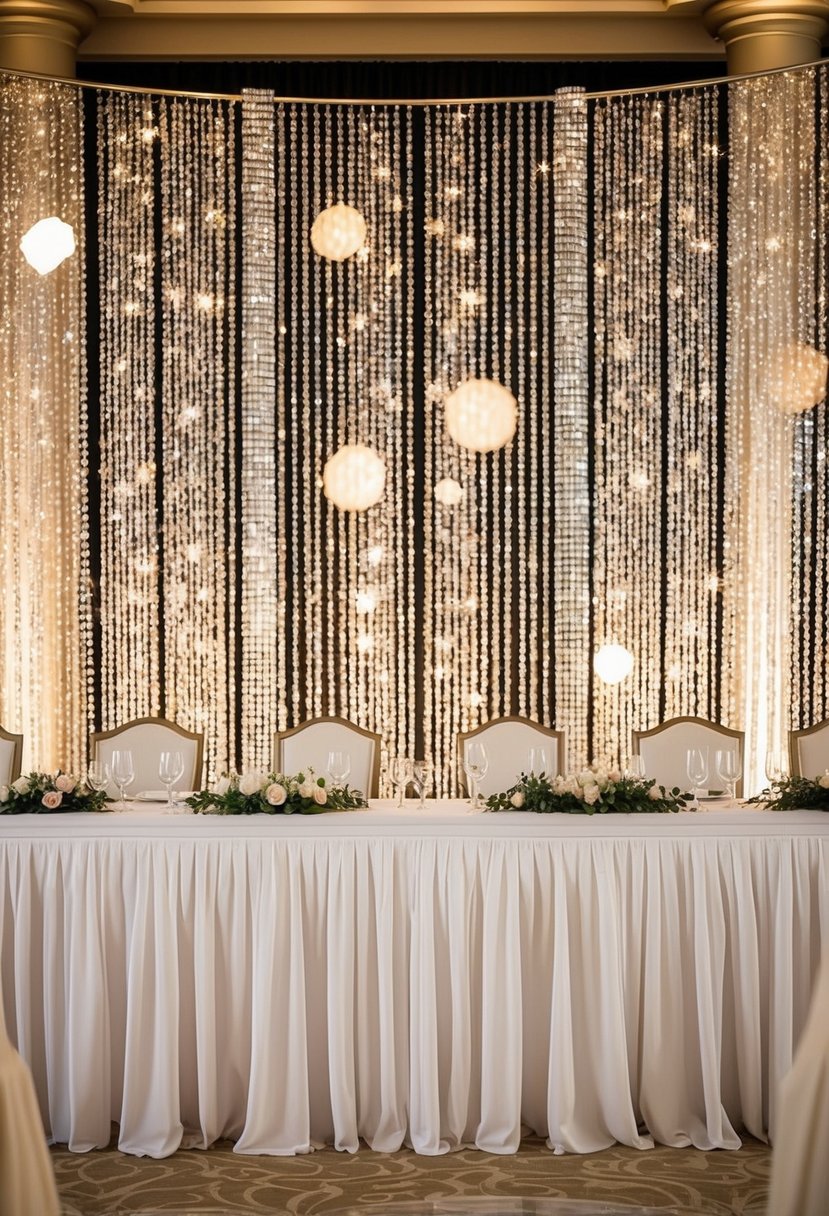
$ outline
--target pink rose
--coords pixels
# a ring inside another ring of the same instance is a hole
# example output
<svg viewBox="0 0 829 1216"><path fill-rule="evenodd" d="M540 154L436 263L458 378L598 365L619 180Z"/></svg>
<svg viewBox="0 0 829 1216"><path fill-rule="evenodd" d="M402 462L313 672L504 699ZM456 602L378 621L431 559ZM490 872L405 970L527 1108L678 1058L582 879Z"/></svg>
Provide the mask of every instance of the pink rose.
<svg viewBox="0 0 829 1216"><path fill-rule="evenodd" d="M42 798L42 805L48 809L53 810L60 806L63 796L61 792L56 790L46 792Z"/></svg>
<svg viewBox="0 0 829 1216"><path fill-rule="evenodd" d="M323 786L315 785L313 791L313 800L319 805L325 805L327 801L327 791Z"/></svg>
<svg viewBox="0 0 829 1216"><path fill-rule="evenodd" d="M74 778L67 774L59 774L55 780L55 785L57 790L63 793L71 793L75 789L76 783Z"/></svg>
<svg viewBox="0 0 829 1216"><path fill-rule="evenodd" d="M267 788L265 795L267 801L270 805L277 806L283 805L287 799L287 792L284 786L278 783L272 783Z"/></svg>

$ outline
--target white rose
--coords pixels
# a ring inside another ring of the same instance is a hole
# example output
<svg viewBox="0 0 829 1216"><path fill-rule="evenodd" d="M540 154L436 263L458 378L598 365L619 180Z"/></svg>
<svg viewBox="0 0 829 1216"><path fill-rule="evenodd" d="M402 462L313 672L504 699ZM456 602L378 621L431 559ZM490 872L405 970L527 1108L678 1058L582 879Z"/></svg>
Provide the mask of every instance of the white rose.
<svg viewBox="0 0 829 1216"><path fill-rule="evenodd" d="M582 791L578 779L574 777L570 777L565 780L564 787L564 792L580 797Z"/></svg>
<svg viewBox="0 0 829 1216"><path fill-rule="evenodd" d="M818 785L823 788L829 789L829 772L825 772L822 776L818 778Z"/></svg>
<svg viewBox="0 0 829 1216"><path fill-rule="evenodd" d="M612 769L608 771L607 776L608 780L613 783L617 783L621 780L622 776L620 769Z"/></svg>
<svg viewBox="0 0 829 1216"><path fill-rule="evenodd" d="M327 801L327 792L324 786L318 784L313 787L313 797L315 802L319 805L325 805Z"/></svg>
<svg viewBox="0 0 829 1216"><path fill-rule="evenodd" d="M0 803L4 803L8 801L10 797L11 792L9 786L4 784L5 785L0 786Z"/></svg>
<svg viewBox="0 0 829 1216"><path fill-rule="evenodd" d="M298 790L300 797L313 800L314 798L314 791L317 787L313 781L305 780L299 785Z"/></svg>
<svg viewBox="0 0 829 1216"><path fill-rule="evenodd" d="M24 794L28 792L29 788L29 781L27 777L22 776L14 781L12 787L18 794Z"/></svg>
<svg viewBox="0 0 829 1216"><path fill-rule="evenodd" d="M267 801L270 805L277 806L283 805L287 799L287 792L284 786L279 783L272 783L267 787L265 795Z"/></svg>
<svg viewBox="0 0 829 1216"><path fill-rule="evenodd" d="M586 769L578 774L578 781L581 785L585 786L596 783L596 777L594 773L591 769Z"/></svg>
<svg viewBox="0 0 829 1216"><path fill-rule="evenodd" d="M525 801L524 795L521 791L517 791L511 796L510 801L513 807L519 808L523 806Z"/></svg>
<svg viewBox="0 0 829 1216"><path fill-rule="evenodd" d="M250 796L255 794L264 786L264 779L261 773L255 770L249 770L242 775L239 781L239 790L245 796Z"/></svg>
<svg viewBox="0 0 829 1216"><path fill-rule="evenodd" d="M655 784L648 789L648 796L652 801L660 800L663 796L663 790L659 785Z"/></svg>
<svg viewBox="0 0 829 1216"><path fill-rule="evenodd" d="M228 792L231 783L229 777L225 776L219 778L211 788L210 792L215 794L218 796L222 796Z"/></svg>
<svg viewBox="0 0 829 1216"><path fill-rule="evenodd" d="M77 783L74 778L67 774L59 774L55 780L55 786L57 790L63 793L72 793Z"/></svg>
<svg viewBox="0 0 829 1216"><path fill-rule="evenodd" d="M600 798L601 791L598 784L590 784L585 787L583 798L583 800L586 804L591 805L595 804Z"/></svg>

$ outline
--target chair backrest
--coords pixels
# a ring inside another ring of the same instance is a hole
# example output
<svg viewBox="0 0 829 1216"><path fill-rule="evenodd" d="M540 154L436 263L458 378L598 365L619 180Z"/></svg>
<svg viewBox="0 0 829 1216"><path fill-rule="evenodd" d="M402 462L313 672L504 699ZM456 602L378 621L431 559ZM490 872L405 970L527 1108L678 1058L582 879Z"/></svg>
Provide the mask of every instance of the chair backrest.
<svg viewBox="0 0 829 1216"><path fill-rule="evenodd" d="M706 784L708 789L723 789L723 783L716 772L716 751L722 749L734 749L738 751L741 770L744 763L744 732L731 729L697 717L677 717L666 721L651 730L632 732L632 753L643 756L646 774L668 789L676 787L686 791L689 787L686 757L688 748L698 748L707 754L709 779ZM743 784L742 775L736 784L736 797L742 797Z"/></svg>
<svg viewBox="0 0 829 1216"><path fill-rule="evenodd" d="M161 791L163 787L159 777L159 758L162 751L181 751L184 764L183 776L172 785L174 790L198 790L202 785L204 734L188 731L177 724L161 718L140 718L108 731L96 732L90 736L91 752L94 759L111 765L112 752L125 748L132 752L135 778L126 791L128 796L154 791ZM110 793L114 793L114 785L110 782Z"/></svg>
<svg viewBox="0 0 829 1216"><path fill-rule="evenodd" d="M328 753L332 751L341 751L349 753L351 766L347 782L351 788L360 790L367 798L378 798L379 792L381 736L356 725L343 717L329 716L309 720L284 732L277 732L274 736L273 768L290 777L311 767L318 776L327 776Z"/></svg>
<svg viewBox="0 0 829 1216"><path fill-rule="evenodd" d="M829 719L826 719L808 728L789 732L789 739L791 774L813 779L829 770Z"/></svg>
<svg viewBox="0 0 829 1216"><path fill-rule="evenodd" d="M487 755L487 771L479 784L479 791L484 797L505 791L515 784L522 772L528 772L529 750L534 747L544 748L548 762L547 775L555 775L565 771L565 733L519 716L509 716L489 721L470 731L459 733L457 740L461 784L466 788L467 784L463 763L469 742L483 742Z"/></svg>
<svg viewBox="0 0 829 1216"><path fill-rule="evenodd" d="M9 733L0 726L0 785L8 785L21 775L23 735Z"/></svg>

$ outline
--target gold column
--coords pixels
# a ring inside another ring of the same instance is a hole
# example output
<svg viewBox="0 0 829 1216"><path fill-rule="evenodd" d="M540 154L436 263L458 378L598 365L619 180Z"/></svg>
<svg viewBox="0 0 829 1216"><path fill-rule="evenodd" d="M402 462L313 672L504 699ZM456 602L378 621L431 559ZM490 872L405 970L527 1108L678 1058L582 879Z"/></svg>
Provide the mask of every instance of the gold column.
<svg viewBox="0 0 829 1216"><path fill-rule="evenodd" d="M0 69L4 68L66 78L74 77L78 45L91 31L98 17L92 5L81 0L3 0L0 10Z"/></svg>
<svg viewBox="0 0 829 1216"><path fill-rule="evenodd" d="M798 65L820 59L822 42L829 28L829 0L715 0L705 9L704 20L709 32L725 43L729 73L735 75Z"/></svg>

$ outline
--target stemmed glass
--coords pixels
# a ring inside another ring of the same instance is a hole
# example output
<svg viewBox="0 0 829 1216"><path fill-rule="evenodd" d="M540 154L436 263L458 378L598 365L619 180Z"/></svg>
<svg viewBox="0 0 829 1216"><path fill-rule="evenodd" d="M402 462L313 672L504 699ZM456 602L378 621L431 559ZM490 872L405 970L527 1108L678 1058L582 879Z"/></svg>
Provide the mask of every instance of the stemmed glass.
<svg viewBox="0 0 829 1216"><path fill-rule="evenodd" d="M133 782L135 778L133 756L131 750L116 750L112 752L111 763L112 777L119 791L119 802L115 809L122 811L126 810L125 787Z"/></svg>
<svg viewBox="0 0 829 1216"><path fill-rule="evenodd" d="M328 753L327 766L327 770L333 784L339 786L343 784L350 774L351 768L351 764L350 753L336 750L333 750Z"/></svg>
<svg viewBox="0 0 829 1216"><path fill-rule="evenodd" d="M626 761L624 773L628 779L639 780L645 777L645 770L644 757L638 754L628 756Z"/></svg>
<svg viewBox="0 0 829 1216"><path fill-rule="evenodd" d="M699 748L688 748L686 754L686 772L693 795L693 801L698 809L699 805L699 797L700 789L706 786L708 781L708 761L707 752Z"/></svg>
<svg viewBox="0 0 829 1216"><path fill-rule="evenodd" d="M418 792L419 796L419 809L424 810L426 791L431 787L434 771L432 762L428 760L415 760L412 767L413 781Z"/></svg>
<svg viewBox="0 0 829 1216"><path fill-rule="evenodd" d="M110 779L110 769L109 765L101 761L92 761L87 765L86 782L90 789L95 792L100 792L105 789Z"/></svg>
<svg viewBox="0 0 829 1216"><path fill-rule="evenodd" d="M405 790L412 777L412 763L410 759L403 757L393 757L390 763L389 770L392 784L398 788L398 797L395 805L399 809L403 809Z"/></svg>
<svg viewBox="0 0 829 1216"><path fill-rule="evenodd" d="M547 753L547 749L543 746L534 746L529 749L528 754L528 775L538 777L549 775L549 767Z"/></svg>
<svg viewBox="0 0 829 1216"><path fill-rule="evenodd" d="M184 762L182 753L178 751L161 751L159 759L159 777L167 792L167 801L165 813L173 813L174 809L172 798L172 786L181 779L184 771Z"/></svg>
<svg viewBox="0 0 829 1216"><path fill-rule="evenodd" d="M472 741L466 745L463 758L463 765L470 787L470 802L472 809L479 810L479 782L486 774L488 767L488 757L485 746L481 743Z"/></svg>
<svg viewBox="0 0 829 1216"><path fill-rule="evenodd" d="M716 754L716 763L718 775L726 785L728 796L731 804L734 804L736 783L739 778L741 770L740 761L737 751L733 749L719 749Z"/></svg>
<svg viewBox="0 0 829 1216"><path fill-rule="evenodd" d="M765 774L770 786L779 782L787 775L788 768L784 754L779 749L771 749L766 753Z"/></svg>

